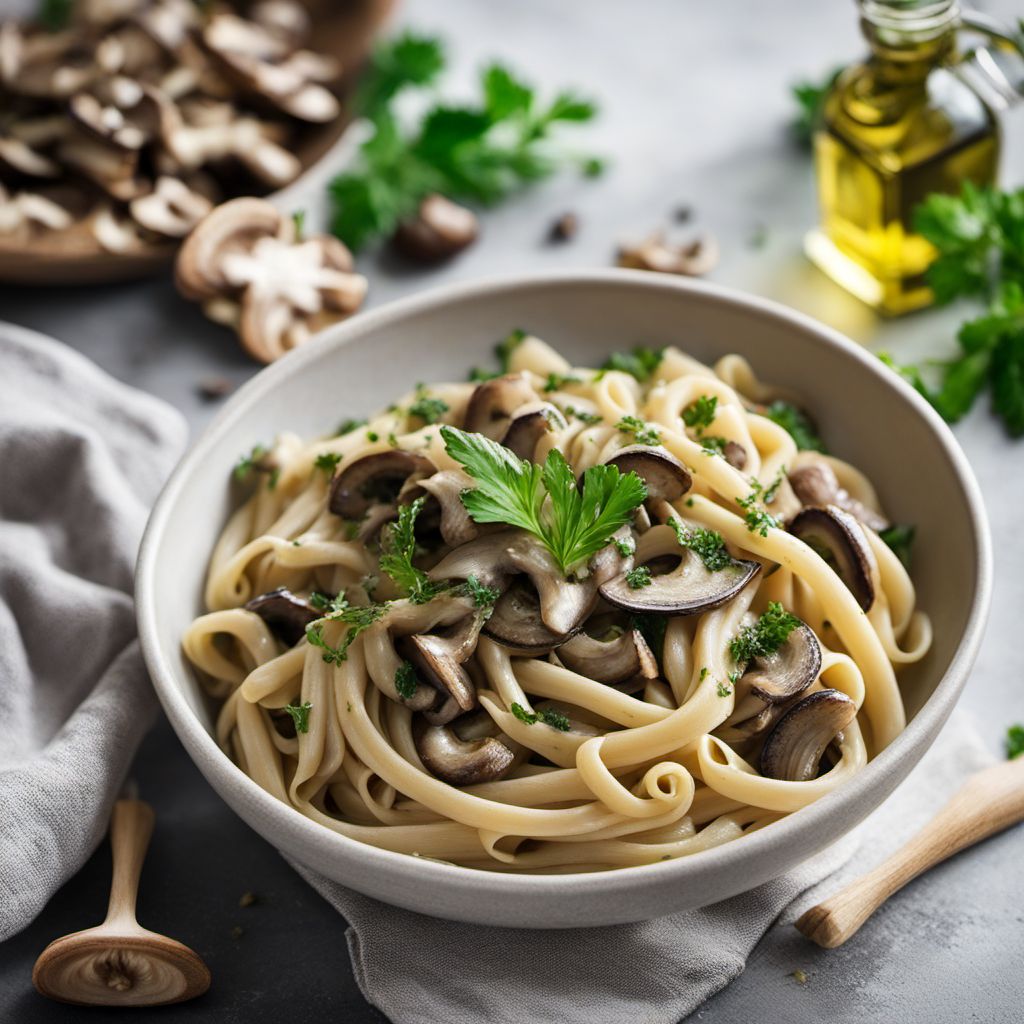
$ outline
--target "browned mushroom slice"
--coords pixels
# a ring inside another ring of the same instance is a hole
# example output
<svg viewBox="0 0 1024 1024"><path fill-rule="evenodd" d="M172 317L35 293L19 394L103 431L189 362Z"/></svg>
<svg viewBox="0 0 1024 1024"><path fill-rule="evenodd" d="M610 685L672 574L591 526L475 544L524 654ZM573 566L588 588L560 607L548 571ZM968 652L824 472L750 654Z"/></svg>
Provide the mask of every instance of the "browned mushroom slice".
<svg viewBox="0 0 1024 1024"><path fill-rule="evenodd" d="M522 407L537 400L537 396L525 373L509 374L486 381L478 385L471 395L467 408L464 425L465 431L480 433L494 440L504 437L515 413Z"/></svg>
<svg viewBox="0 0 1024 1024"><path fill-rule="evenodd" d="M675 245L667 242L661 233L657 233L637 245L625 246L619 250L618 265L623 267L688 276L697 276L710 272L718 264L719 252L716 240L710 234L686 245Z"/></svg>
<svg viewBox="0 0 1024 1024"><path fill-rule="evenodd" d="M60 176L61 169L59 164L35 150L23 140L17 138L0 136L0 167L4 166L17 174L40 178L55 178Z"/></svg>
<svg viewBox="0 0 1024 1024"><path fill-rule="evenodd" d="M405 220L400 223L393 237L393 244L402 253L412 259L424 263L437 263L451 258L472 244L477 238L479 231L479 222L474 213L438 194L432 194L423 199L414 218Z"/></svg>
<svg viewBox="0 0 1024 1024"><path fill-rule="evenodd" d="M251 599L245 606L246 610L254 612L262 618L275 636L291 648L305 636L306 627L321 616L311 605L296 596L286 588L282 587Z"/></svg>
<svg viewBox="0 0 1024 1024"><path fill-rule="evenodd" d="M126 202L144 193L149 185L135 176L138 166L138 152L117 147L82 134L77 137L70 138L61 143L57 150L57 157L65 165L79 172L106 191L114 199Z"/></svg>
<svg viewBox="0 0 1024 1024"><path fill-rule="evenodd" d="M491 615L483 627L484 634L514 652L526 655L536 655L549 652L565 643L577 630L571 630L566 633L557 633L547 628L541 619L540 600L535 588L525 579L516 579L495 604Z"/></svg>
<svg viewBox="0 0 1024 1024"><path fill-rule="evenodd" d="M834 689L823 689L804 697L791 707L775 726L765 741L760 757L760 772L765 777L788 781L809 781L817 776L822 756L826 749L853 720L857 712L856 705L849 697Z"/></svg>
<svg viewBox="0 0 1024 1024"><path fill-rule="evenodd" d="M889 527L889 521L882 515L851 496L841 485L831 465L824 460L815 459L799 466L788 474L788 480L797 498L806 506L818 506L835 505L848 512L869 528L879 531Z"/></svg>
<svg viewBox="0 0 1024 1024"><path fill-rule="evenodd" d="M644 445L633 445L622 448L607 460L609 464L617 466L621 473L636 472L647 486L647 500L675 501L690 489L693 480L682 463L664 448Z"/></svg>
<svg viewBox="0 0 1024 1024"><path fill-rule="evenodd" d="M503 777L512 765L514 758L514 752L498 739L493 737L464 741L457 736L453 729L437 725L428 727L415 735L416 749L425 767L434 775L453 786L464 786L494 781Z"/></svg>
<svg viewBox="0 0 1024 1024"><path fill-rule="evenodd" d="M567 425L561 412L555 406L545 402L533 402L524 406L514 414L507 430L501 439L501 443L521 459L532 461L538 444L543 435L555 429L565 429Z"/></svg>
<svg viewBox="0 0 1024 1024"><path fill-rule="evenodd" d="M728 602L751 580L761 567L758 562L737 560L717 571L708 570L698 555L690 549L683 549L677 565L662 572L672 560L671 556L663 565L662 558L647 566L652 575L645 584L629 573L623 573L600 587L601 596L611 604L631 612L676 615L691 615L711 610Z"/></svg>
<svg viewBox="0 0 1024 1024"><path fill-rule="evenodd" d="M132 200L129 207L132 217L143 227L158 234L173 238L184 237L200 219L212 210L213 205L209 199L188 187L185 183L175 178L161 177L157 181L152 192Z"/></svg>
<svg viewBox="0 0 1024 1024"><path fill-rule="evenodd" d="M433 463L423 455L398 449L389 450L367 455L348 464L331 481L328 505L330 511L348 520L359 520L374 505L394 505L402 488L413 474L428 475L434 471Z"/></svg>
<svg viewBox="0 0 1024 1024"><path fill-rule="evenodd" d="M461 495L464 490L472 488L473 482L469 476L458 470L445 470L419 481L419 486L431 495L436 502L439 510L439 527L442 538L449 547L456 548L476 538L479 532L478 526L469 515L462 502ZM423 516L428 512L425 507Z"/></svg>
<svg viewBox="0 0 1024 1024"><path fill-rule="evenodd" d="M873 578L875 567L875 558L861 527L853 516L834 505L822 507L809 507L802 510L789 524L789 532L804 542L830 565L853 595L862 609L867 612L874 602Z"/></svg>
<svg viewBox="0 0 1024 1024"><path fill-rule="evenodd" d="M630 628L597 637L581 631L558 648L558 657L567 668L595 681L610 684L619 683L639 675L647 679L656 678L658 674L657 661L639 630Z"/></svg>
<svg viewBox="0 0 1024 1024"><path fill-rule="evenodd" d="M303 45L310 35L311 23L309 13L303 5L295 0L262 0L248 9L248 17L253 21L291 47L297 47Z"/></svg>
<svg viewBox="0 0 1024 1024"><path fill-rule="evenodd" d="M396 646L399 653L413 665L418 676L435 688L447 700L453 700L461 713L472 709L477 705L476 689L463 664L472 654L476 647L482 621L480 616L470 615L460 622L436 633L407 636L398 639Z"/></svg>
<svg viewBox="0 0 1024 1024"><path fill-rule="evenodd" d="M749 684L751 692L760 699L772 704L782 703L800 694L816 680L821 668L821 653L820 646L812 630L806 624L802 624L792 631L784 644L775 652L754 658L744 675L744 681Z"/></svg>
<svg viewBox="0 0 1024 1024"><path fill-rule="evenodd" d="M747 461L747 454L743 446L734 441L730 440L725 443L723 450L723 455L726 461L734 468L741 471L745 468Z"/></svg>

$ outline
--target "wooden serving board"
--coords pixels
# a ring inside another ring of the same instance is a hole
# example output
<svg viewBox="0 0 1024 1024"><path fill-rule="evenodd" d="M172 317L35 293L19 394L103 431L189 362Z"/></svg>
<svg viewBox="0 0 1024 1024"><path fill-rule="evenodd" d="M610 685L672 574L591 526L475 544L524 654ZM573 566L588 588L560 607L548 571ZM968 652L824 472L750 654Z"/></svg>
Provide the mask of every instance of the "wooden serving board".
<svg viewBox="0 0 1024 1024"><path fill-rule="evenodd" d="M28 243L5 241L0 235L0 283L44 285L72 285L108 283L142 278L158 272L169 265L180 243L176 241L161 242L125 253L113 253L102 249L85 224L77 224L66 230L42 233ZM313 20L311 48L338 58L346 69L336 89L342 97L351 94L376 34L393 10L397 0L304 0ZM302 163L304 174L332 149L353 119L347 107L335 121L325 124L298 126L294 151ZM294 181L285 188L294 188Z"/></svg>

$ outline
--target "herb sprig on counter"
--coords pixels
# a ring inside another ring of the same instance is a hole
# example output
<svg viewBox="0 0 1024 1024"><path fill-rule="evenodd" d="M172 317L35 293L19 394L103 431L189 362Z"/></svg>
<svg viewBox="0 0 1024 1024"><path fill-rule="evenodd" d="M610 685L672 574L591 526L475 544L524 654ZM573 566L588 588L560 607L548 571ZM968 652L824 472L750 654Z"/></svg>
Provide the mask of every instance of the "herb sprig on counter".
<svg viewBox="0 0 1024 1024"><path fill-rule="evenodd" d="M1024 727L1020 724L1015 724L1008 728L1005 740L1006 757L1011 760L1024 755Z"/></svg>
<svg viewBox="0 0 1024 1024"><path fill-rule="evenodd" d="M329 186L334 206L333 231L355 251L376 237L390 235L402 220L412 215L426 195L437 192L449 198L491 206L530 183L549 177L564 166L575 164L584 174L592 172L593 159L570 155L553 144L561 127L590 121L596 114L596 104L568 89L543 102L532 87L503 65L495 62L482 70L477 101L457 105L436 100L414 126L404 127L393 106L400 94L432 85L447 67L447 58L440 40L408 33L376 50L362 96L361 112L372 122L373 134L361 147L355 168L336 177Z"/></svg>
<svg viewBox="0 0 1024 1024"><path fill-rule="evenodd" d="M810 147L814 131L821 120L826 97L844 68L836 67L819 80L803 80L791 86L792 95L797 105L797 112L791 124L791 130L797 142L804 146Z"/></svg>
<svg viewBox="0 0 1024 1024"><path fill-rule="evenodd" d="M983 390L990 388L993 411L1001 417L1010 436L1024 436L1024 190L1006 192L965 183L959 196L932 194L915 210L914 228L936 247L938 255L926 274L938 302L948 302L958 297L979 298L987 304L987 312L962 324L957 336L961 352L955 358L925 365L898 365L885 353L882 359L902 376L951 423L965 416Z"/></svg>

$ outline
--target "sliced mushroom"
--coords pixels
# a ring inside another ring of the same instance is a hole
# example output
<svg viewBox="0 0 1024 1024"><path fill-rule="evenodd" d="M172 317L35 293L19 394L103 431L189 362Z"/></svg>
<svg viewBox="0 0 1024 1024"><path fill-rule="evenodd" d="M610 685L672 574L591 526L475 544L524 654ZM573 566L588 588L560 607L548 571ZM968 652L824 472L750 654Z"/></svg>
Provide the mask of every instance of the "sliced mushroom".
<svg viewBox="0 0 1024 1024"><path fill-rule="evenodd" d="M138 166L138 152L112 146L97 139L82 134L63 141L57 149L57 157L63 164L79 172L98 185L114 199L126 202L144 193L148 187L146 182L136 177Z"/></svg>
<svg viewBox="0 0 1024 1024"><path fill-rule="evenodd" d="M795 782L809 781L817 776L822 756L827 748L854 719L857 712L856 705L848 696L834 689L822 689L801 699L779 720L766 739L760 755L760 770L762 775L769 778Z"/></svg>
<svg viewBox="0 0 1024 1024"><path fill-rule="evenodd" d="M399 493L409 478L417 474L426 476L434 473L433 463L423 455L398 449L390 449L361 457L348 464L331 481L328 505L330 511L348 520L360 520L374 505L395 505Z"/></svg>
<svg viewBox="0 0 1024 1024"><path fill-rule="evenodd" d="M889 527L889 521L882 515L851 496L841 485L831 465L825 460L816 459L802 464L788 474L788 480L797 498L806 506L817 506L836 505L852 515L869 528L879 531Z"/></svg>
<svg viewBox="0 0 1024 1024"><path fill-rule="evenodd" d="M0 235L9 235L22 230L32 230L35 226L51 230L60 230L70 227L73 222L72 214L64 207L47 197L33 193L21 192L10 196L0 184Z"/></svg>
<svg viewBox="0 0 1024 1024"><path fill-rule="evenodd" d="M540 599L535 588L526 579L518 579L513 582L495 604L492 613L483 628L484 634L515 653L527 655L546 653L564 644L579 628L562 633L553 632L542 622Z"/></svg>
<svg viewBox="0 0 1024 1024"><path fill-rule="evenodd" d="M248 11L248 17L256 23L291 47L300 47L310 35L311 25L309 14L303 5L293 0L261 0Z"/></svg>
<svg viewBox="0 0 1024 1024"><path fill-rule="evenodd" d="M874 555L859 523L852 515L835 505L805 508L793 518L788 527L789 532L807 544L831 566L865 612L871 608L875 596L873 580L878 571Z"/></svg>
<svg viewBox="0 0 1024 1024"><path fill-rule="evenodd" d="M567 668L595 681L610 684L619 683L639 675L647 679L657 678L658 674L657 661L639 630L633 627L613 634L607 638L596 637L582 631L558 648L558 657Z"/></svg>
<svg viewBox="0 0 1024 1024"><path fill-rule="evenodd" d="M745 468L747 461L747 454L745 449L737 442L729 440L725 444L723 450L723 455L727 463L736 469L741 471Z"/></svg>
<svg viewBox="0 0 1024 1024"><path fill-rule="evenodd" d="M621 449L607 460L609 464L614 465L624 474L633 471L643 480L647 489L647 499L651 501L662 500L671 502L676 500L689 490L692 484L692 478L682 463L664 448L654 446L632 445Z"/></svg>
<svg viewBox="0 0 1024 1024"><path fill-rule="evenodd" d="M143 119L130 117L128 112L139 109L145 97L142 86L136 81L122 77L116 77L105 83L103 98L92 92L84 92L73 95L67 103L70 116L99 140L116 148L132 151L140 150L150 138L155 125L149 124Z"/></svg>
<svg viewBox="0 0 1024 1024"><path fill-rule="evenodd" d="M451 728L436 725L428 727L414 736L417 751L424 764L433 775L454 786L464 786L499 780L504 776L512 765L515 756L512 750L495 737L462 741Z"/></svg>
<svg viewBox="0 0 1024 1024"><path fill-rule="evenodd" d="M690 276L699 276L709 272L717 265L719 257L718 244L710 234L687 245L675 245L667 242L661 233L657 233L638 245L621 247L618 257L619 266L636 269Z"/></svg>
<svg viewBox="0 0 1024 1024"><path fill-rule="evenodd" d="M0 166L4 166L16 173L38 178L57 178L61 172L60 165L48 157L36 151L24 141L18 138L0 136Z"/></svg>
<svg viewBox="0 0 1024 1024"><path fill-rule="evenodd" d="M302 639L308 625L320 617L320 613L305 601L297 597L286 588L282 587L251 599L245 606L246 610L254 612L262 618L275 636L291 648Z"/></svg>
<svg viewBox="0 0 1024 1024"><path fill-rule="evenodd" d="M461 470L445 470L419 481L419 486L433 497L439 508L439 525L442 538L449 547L456 548L476 538L479 533L479 528L469 515L461 499L461 494L465 490L473 487L473 480Z"/></svg>
<svg viewBox="0 0 1024 1024"><path fill-rule="evenodd" d="M479 221L474 213L438 194L432 194L423 199L414 218L402 221L394 234L393 243L398 250L410 258L423 263L437 263L451 258L472 244L479 235Z"/></svg>
<svg viewBox="0 0 1024 1024"><path fill-rule="evenodd" d="M524 406L537 400L537 396L525 373L506 375L482 382L474 390L468 402L464 425L465 431L480 433L495 441L506 435L514 414Z"/></svg>
<svg viewBox="0 0 1024 1024"><path fill-rule="evenodd" d="M421 678L435 688L445 700L453 700L462 714L477 705L476 688L462 664L474 653L483 619L477 615L470 615L460 622L435 633L406 636L398 639L396 645L398 652L411 663Z"/></svg>
<svg viewBox="0 0 1024 1024"><path fill-rule="evenodd" d="M191 189L182 181L168 177L159 177L152 192L132 200L129 207L133 218L143 227L160 235L175 238L184 237L200 219L213 209L213 203L203 195Z"/></svg>
<svg viewBox="0 0 1024 1024"><path fill-rule="evenodd" d="M785 643L775 652L754 658L744 675L744 681L749 684L751 693L770 704L782 703L800 694L815 681L821 669L821 653L820 646L812 630L804 623L791 632Z"/></svg>
<svg viewBox="0 0 1024 1024"><path fill-rule="evenodd" d="M539 441L545 434L555 429L565 429L567 425L561 412L554 406L546 402L533 402L523 406L514 414L505 433L501 439L501 443L521 459L532 461Z"/></svg>

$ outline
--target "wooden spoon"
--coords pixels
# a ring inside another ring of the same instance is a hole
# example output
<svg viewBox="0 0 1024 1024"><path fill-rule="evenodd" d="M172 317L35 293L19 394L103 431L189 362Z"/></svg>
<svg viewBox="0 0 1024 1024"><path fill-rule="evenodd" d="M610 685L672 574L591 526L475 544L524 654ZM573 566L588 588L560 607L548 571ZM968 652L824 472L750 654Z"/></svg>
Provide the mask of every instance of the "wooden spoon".
<svg viewBox="0 0 1024 1024"><path fill-rule="evenodd" d="M56 939L40 954L33 971L33 984L42 995L68 1003L111 1006L151 1006L188 1000L205 992L211 981L209 969L195 952L177 941L140 927L135 918L137 889L142 865L153 829L154 815L151 806L139 800L119 800L114 806L111 824L113 875L107 917L101 925Z"/></svg>
<svg viewBox="0 0 1024 1024"><path fill-rule="evenodd" d="M1024 820L1024 756L974 773L954 795L949 802L920 832L873 870L806 912L797 920L796 927L806 936L822 947L835 948L850 938L882 903L914 878L958 852Z"/></svg>

